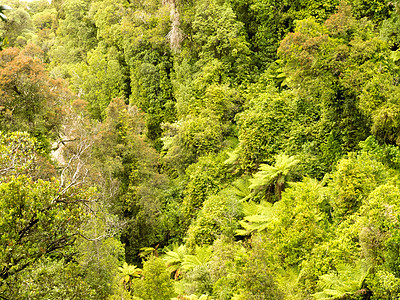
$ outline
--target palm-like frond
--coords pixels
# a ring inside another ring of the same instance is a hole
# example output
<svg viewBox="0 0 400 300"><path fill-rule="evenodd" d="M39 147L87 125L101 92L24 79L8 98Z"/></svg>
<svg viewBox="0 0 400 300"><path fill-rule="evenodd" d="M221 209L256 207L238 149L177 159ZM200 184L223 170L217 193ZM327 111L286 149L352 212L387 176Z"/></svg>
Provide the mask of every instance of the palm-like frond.
<svg viewBox="0 0 400 300"><path fill-rule="evenodd" d="M146 247L140 248L139 256L143 258L145 258L152 255L156 255L157 257L157 251L158 245L157 247L153 248L155 247Z"/></svg>
<svg viewBox="0 0 400 300"><path fill-rule="evenodd" d="M236 181L232 183L231 187L232 193L242 201L246 201L251 195L251 191L249 187L249 184L250 186L249 180L240 178L242 179L236 180Z"/></svg>
<svg viewBox="0 0 400 300"><path fill-rule="evenodd" d="M290 173L292 172L299 162L294 156L290 156L283 154L276 156L276 161L274 166L263 164L260 165L260 171L254 174L253 178L249 180L251 184L249 187L250 190L255 191L262 189L266 187L274 185L276 189L277 196L280 198L280 194L286 181L290 178Z"/></svg>
<svg viewBox="0 0 400 300"><path fill-rule="evenodd" d="M136 277L140 277L140 275L142 271L141 269L134 265L129 265L125 262L124 262L122 267L119 267L118 269L122 276L129 276L133 278Z"/></svg>
<svg viewBox="0 0 400 300"><path fill-rule="evenodd" d="M282 155L277 155L276 158L275 168L277 168L279 172L285 176L295 167L297 166L297 165L300 161L295 158L295 156L289 156L284 154Z"/></svg>
<svg viewBox="0 0 400 300"><path fill-rule="evenodd" d="M118 269L120 273L120 283L124 285L126 289L127 288L130 289L132 283L132 279L140 277L142 270L136 266L134 265L128 265L125 261L123 265L123 266L118 268Z"/></svg>
<svg viewBox="0 0 400 300"><path fill-rule="evenodd" d="M274 207L271 203L267 202L263 202L259 204L252 202L243 202L243 210L246 215L242 221L239 221L239 223L244 229L240 229L236 231L236 235L248 235L254 232L260 232L265 230L273 219L274 217L275 211Z"/></svg>
<svg viewBox="0 0 400 300"><path fill-rule="evenodd" d="M265 164L261 164L260 167L260 171L256 173L250 181L251 185L249 187L250 190L255 190L260 188L261 187L267 186L273 183L273 182L279 174L278 172L279 172L277 168L276 167Z"/></svg>
<svg viewBox="0 0 400 300"><path fill-rule="evenodd" d="M210 246L203 246L205 247L196 246L195 254L193 255L185 255L184 260L182 264L183 269L187 271L192 269L196 267L202 266L208 263L210 260L212 256L212 247Z"/></svg>
<svg viewBox="0 0 400 300"><path fill-rule="evenodd" d="M171 273L176 272L178 272L177 276L179 276L179 272L183 263L185 256L188 252L186 247L184 245L180 245L176 243L172 245L172 249L168 248L167 246L166 250L166 252L162 257L162 258L165 262L167 266L167 270Z"/></svg>
<svg viewBox="0 0 400 300"><path fill-rule="evenodd" d="M351 265L347 264L342 264L337 266L337 273L330 273L320 276L319 284L323 291L314 294L315 299L320 300L331 300L345 296L353 294L361 289L364 283L365 279L369 272L369 269L364 269L360 264L355 267Z"/></svg>

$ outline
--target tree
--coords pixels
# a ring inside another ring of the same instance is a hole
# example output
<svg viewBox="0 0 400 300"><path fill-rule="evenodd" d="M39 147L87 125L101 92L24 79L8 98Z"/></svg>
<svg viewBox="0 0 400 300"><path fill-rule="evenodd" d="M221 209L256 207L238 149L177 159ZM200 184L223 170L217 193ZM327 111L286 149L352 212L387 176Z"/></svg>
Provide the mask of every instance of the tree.
<svg viewBox="0 0 400 300"><path fill-rule="evenodd" d="M217 194L209 196L205 201L195 220L193 220L187 232L187 239L186 243L191 247L195 245L203 245L212 244L216 239L222 235L232 237L237 226L236 220L237 221L241 214L240 204L238 199L227 190L223 190Z"/></svg>
<svg viewBox="0 0 400 300"><path fill-rule="evenodd" d="M245 38L245 34L243 28L243 24L237 21L236 16L229 2L220 3L214 0L204 0L195 3L196 13L194 17L192 25L193 33L193 45L197 51L192 51L192 55L197 53L198 57L195 65L201 70L197 76L196 84L200 86L210 84L209 80L215 78L215 83L230 83L239 84L243 81L247 80L251 73L249 54L250 56L249 46ZM209 74L209 72L214 70L218 72L220 68L215 68L219 63L224 71L217 74ZM238 76L230 76L235 73ZM199 89L200 94L203 89Z"/></svg>
<svg viewBox="0 0 400 300"><path fill-rule="evenodd" d="M8 286L9 290L13 290L13 293L8 293L9 299L25 299L29 298L42 299L69 299L76 297L93 300L98 299L99 294L97 290L90 286L90 278L85 272L81 265L74 261L68 261L64 259L55 259L51 257L42 258L19 274L18 280L12 281Z"/></svg>
<svg viewBox="0 0 400 300"><path fill-rule="evenodd" d="M155 300L158 299L171 299L174 295L173 282L169 274L166 270L165 264L161 258L157 258L152 256L149 260L144 263L143 268L143 279L139 279L133 280L132 287L132 294L143 299Z"/></svg>
<svg viewBox="0 0 400 300"><path fill-rule="evenodd" d="M182 270L182 264L184 261L184 259L187 254L187 249L185 245L172 244L172 250L168 247L165 248L165 253L162 257L162 258L165 262L167 266L167 270L171 273L174 274L174 279L177 280L181 274Z"/></svg>
<svg viewBox="0 0 400 300"><path fill-rule="evenodd" d="M324 291L314 294L315 299L319 300L320 299L339 299L337 298L345 299L347 295L363 294L367 294L367 290L362 290L367 274L368 276L369 269L365 270L360 264L355 267L351 265L345 265L345 264L337 266L337 273L331 273L320 276L320 284L323 290Z"/></svg>
<svg viewBox="0 0 400 300"><path fill-rule="evenodd" d="M35 158L37 157L36 148L36 140L31 138L27 133L18 132L14 132L10 134L0 133L0 152L2 155L0 161L0 174L2 179L1 182L5 181L12 176L16 176L21 175L27 172L31 173L36 166L34 164Z"/></svg>
<svg viewBox="0 0 400 300"><path fill-rule="evenodd" d="M253 179L250 179L251 184L249 188L256 191L261 188L265 188L268 190L269 186L273 186L275 194L280 201L284 188L286 183L291 176L294 169L299 162L294 156L289 157L289 156L283 154L281 155L277 155L276 158L275 166L272 166L264 164L260 164L260 171L255 174Z"/></svg>
<svg viewBox="0 0 400 300"><path fill-rule="evenodd" d="M251 51L253 52L252 59L260 70L266 69L270 63L276 59L276 51L280 42L288 32L292 31L295 25L295 20L302 20L309 17L312 17L323 23L334 11L339 1L335 0L330 0L323 3L319 1L302 1L256 0L248 1L232 0L232 6L237 16L239 21L243 23L246 30Z"/></svg>
<svg viewBox="0 0 400 300"><path fill-rule="evenodd" d="M126 105L122 99L116 97L109 105L106 111L106 117L99 130L94 143L92 155L94 165L102 181L101 189L112 213L116 214L124 223L121 235L121 240L125 245L126 261L130 264L134 263L138 265L140 261L138 254L142 247L154 246L163 241L171 229L166 224L163 213L166 208L166 198L168 187L168 178L159 172L158 157L157 152L147 144L144 138L146 127L143 121L144 116L137 107Z"/></svg>
<svg viewBox="0 0 400 300"><path fill-rule="evenodd" d="M212 284L210 276L208 269L208 265L210 260L212 256L212 246L196 246L193 254L185 255L184 261L182 265L183 269L185 270L185 274L183 280L184 286L184 290L185 294L211 294L212 288Z"/></svg>
<svg viewBox="0 0 400 300"><path fill-rule="evenodd" d="M36 262L39 258L51 256L69 256L68 251L80 235L80 227L87 213L84 208L84 202L89 201L90 195L76 187L67 188L61 187L57 181L47 181L39 180L35 182L26 176L12 177L9 181L0 184L1 203L1 220L0 227L2 232L0 245L2 249L0 258L1 264L0 276L2 292L6 293L5 288L8 280Z"/></svg>
<svg viewBox="0 0 400 300"><path fill-rule="evenodd" d="M353 14L359 19L367 17L369 19L379 26L384 21L390 18L394 14L397 3L396 1L393 2L385 0L381 0L370 2L372 1L360 0L352 0L348 2L352 5Z"/></svg>
<svg viewBox="0 0 400 300"><path fill-rule="evenodd" d="M88 52L86 58L87 62L83 62L73 67L74 73L73 77L71 78L72 88L79 92L82 98L88 102L88 109L92 114L93 117L99 120L104 119L107 108L113 98L128 98L127 88L128 90L126 68L122 66L119 58L120 54L115 48L106 48L104 44L100 44L97 48Z"/></svg>
<svg viewBox="0 0 400 300"><path fill-rule="evenodd" d="M64 14L64 18L58 18L59 24L56 41L49 54L50 55L53 66L62 67L63 64L67 65L81 62L86 60L86 55L89 50L94 48L97 44L96 33L95 27L92 20L87 17L89 8L91 1L75 0L66 0L61 2L61 8ZM56 6L60 5L59 1L54 1L54 5Z"/></svg>
<svg viewBox="0 0 400 300"><path fill-rule="evenodd" d="M157 149L161 149L162 144L160 140L162 131L161 123L174 120L174 102L170 78L172 70L172 62L170 50L166 38L169 28L169 7L156 1L137 2L128 4L124 1L109 1L94 1L91 7L90 16L97 26L98 38L107 48L111 48L114 52L113 58L118 57L119 64L124 67L125 83L124 90L120 88L119 93L123 93L129 103L138 107L146 113L147 137L154 142Z"/></svg>
<svg viewBox="0 0 400 300"><path fill-rule="evenodd" d="M259 92L254 93L246 105L245 110L236 116L236 120L238 129L239 149L239 162L242 169L254 171L262 162L272 163L272 158L284 149L289 136L289 131L291 126L287 126L294 120L292 105L292 97L291 92L287 92L279 93L278 89L272 85L268 85Z"/></svg>
<svg viewBox="0 0 400 300"><path fill-rule="evenodd" d="M142 272L142 270L136 266L134 265L128 265L125 261L123 265L123 266L118 268L119 272L119 276L121 277L120 281L123 285L125 290L131 291L132 289L132 280L139 277Z"/></svg>
<svg viewBox="0 0 400 300"><path fill-rule="evenodd" d="M30 270L39 264L44 263L44 272L51 271L52 262L66 261L66 265L76 257L76 241L80 238L86 238L83 226L91 213L94 200L94 190L83 184L84 177L79 166L73 171L71 176L67 178L67 174L72 171L66 169L72 166L71 162L62 170L60 182L40 168L45 166L42 150L37 149L37 142L26 133L15 132L11 134L1 134L0 145L0 193L1 197L0 204L0 296L17 299L21 293L35 293L35 285L40 276L35 278L28 275ZM33 281L32 287L21 292L21 283L28 278ZM53 284L59 284L56 278ZM72 262L71 269L76 267ZM40 172L46 173L43 177ZM68 270L65 275L70 275Z"/></svg>
<svg viewBox="0 0 400 300"><path fill-rule="evenodd" d="M282 291L278 288L277 283L273 274L273 264L271 264L271 256L261 239L255 238L252 243L252 248L244 258L239 259L238 263L241 263L238 271L240 272L234 290L234 296L232 299L242 300L247 299L256 300L272 299L270 300L284 299Z"/></svg>
<svg viewBox="0 0 400 300"><path fill-rule="evenodd" d="M189 220L197 215L207 197L217 192L221 189L221 185L224 179L225 175L222 171L221 157L216 157L211 155L201 157L197 163L190 166L186 170L186 185L183 194L182 209L186 220L183 220L185 227L189 225Z"/></svg>
<svg viewBox="0 0 400 300"><path fill-rule="evenodd" d="M240 229L236 230L236 235L248 235L253 233L265 231L275 216L276 212L273 206L270 202L262 202L258 204L252 201L248 202L243 202L242 204L243 208L244 216L243 220L239 221L239 223L244 229Z"/></svg>
<svg viewBox="0 0 400 300"><path fill-rule="evenodd" d="M2 13L5 9L1 10L2 15L0 17L4 22L0 22L0 32L2 36L3 42L2 46L6 46L8 44L13 47L24 47L28 42L34 33L34 28L32 22L31 17L28 12L27 7L22 2L16 1L11 1L8 3L14 7L7 15L8 18L4 19L5 15ZM6 10L11 9L8 5L2 5Z"/></svg>
<svg viewBox="0 0 400 300"><path fill-rule="evenodd" d="M72 98L71 94L62 81L50 79L44 65L37 56L37 52L40 55L41 50L34 46L27 47L22 51L16 48L9 48L0 52L0 65L2 68L0 72L0 92L1 98L0 103L1 107L0 118L0 129L4 131L25 131L29 132L43 143L44 148L48 147L49 139L57 137L60 130L63 114L62 105Z"/></svg>
<svg viewBox="0 0 400 300"><path fill-rule="evenodd" d="M265 237L272 236L268 242L282 261L280 266L295 266L301 263L308 255L311 250L329 237L330 229L329 214L330 216L330 207L328 202L325 198L327 191L323 184L313 179L305 178L300 182L290 183L289 186L282 195L281 200L275 203L273 207L274 214L270 218L270 222L264 234Z"/></svg>
<svg viewBox="0 0 400 300"><path fill-rule="evenodd" d="M389 171L382 163L378 162L366 153L358 155L352 153L348 158L344 158L339 161L337 165L336 170L332 175L332 181L328 184L332 189L332 204L338 217L351 214L357 211L368 196L375 188L386 181L390 175Z"/></svg>

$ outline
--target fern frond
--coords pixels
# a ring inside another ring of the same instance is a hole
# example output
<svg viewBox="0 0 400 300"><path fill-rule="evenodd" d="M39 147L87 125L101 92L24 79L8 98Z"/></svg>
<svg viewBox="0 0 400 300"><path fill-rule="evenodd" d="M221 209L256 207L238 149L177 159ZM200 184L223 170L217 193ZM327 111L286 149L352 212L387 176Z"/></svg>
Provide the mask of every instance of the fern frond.
<svg viewBox="0 0 400 300"><path fill-rule="evenodd" d="M251 234L253 232L260 232L265 230L274 218L275 212L275 208L271 203L267 202L263 202L259 204L252 202L243 203L243 209L246 215L243 220L239 221L239 224L246 230L237 230L236 233L238 235L242 235L242 236Z"/></svg>
<svg viewBox="0 0 400 300"><path fill-rule="evenodd" d="M247 200L251 194L251 189L250 191L249 184L250 186L249 180L240 178L242 179L236 180L236 181L232 183L231 188L233 194L237 197L243 201Z"/></svg>
<svg viewBox="0 0 400 300"><path fill-rule="evenodd" d="M184 260L182 264L183 269L187 271L199 266L205 265L211 259L212 255L212 248L211 246L207 246L203 247L196 246L196 248L195 255L186 255L184 256Z"/></svg>
<svg viewBox="0 0 400 300"><path fill-rule="evenodd" d="M336 267L337 272L333 272L320 276L319 285L324 291L313 294L314 298L319 300L324 299L330 299L332 300L347 295L351 295L355 293L361 289L366 277L368 274L370 269L365 270L360 263L355 266L348 264L341 264Z"/></svg>

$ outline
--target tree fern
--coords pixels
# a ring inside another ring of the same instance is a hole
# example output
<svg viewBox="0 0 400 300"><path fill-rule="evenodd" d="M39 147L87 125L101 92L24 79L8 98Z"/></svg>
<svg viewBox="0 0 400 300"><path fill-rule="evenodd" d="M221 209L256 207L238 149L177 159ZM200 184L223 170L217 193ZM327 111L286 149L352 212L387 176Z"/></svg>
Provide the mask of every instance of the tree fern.
<svg viewBox="0 0 400 300"><path fill-rule="evenodd" d="M333 273L334 272L330 273L320 276L319 280L319 284L322 290L324 291L313 294L314 298L318 300L330 300L342 298L346 295L351 295L362 289L365 279L369 272L369 269L365 270L359 263L356 267L348 264L342 264L337 266L337 272Z"/></svg>
<svg viewBox="0 0 400 300"><path fill-rule="evenodd" d="M299 162L294 156L288 156L283 154L276 156L276 161L274 166L263 164L260 165L260 171L257 172L250 181L251 185L249 187L250 190L256 191L264 189L269 186L274 186L276 196L280 199L285 184L288 179L290 179L291 172L292 172Z"/></svg>
<svg viewBox="0 0 400 300"><path fill-rule="evenodd" d="M269 223L273 220L275 213L274 207L271 203L267 202L263 202L259 204L255 203L251 201L249 202L243 202L243 210L246 215L243 220L239 221L239 223L244 229L240 229L236 231L236 235L248 235L254 232L259 232L263 231L267 228Z"/></svg>
<svg viewBox="0 0 400 300"><path fill-rule="evenodd" d="M142 272L142 270L141 269L134 265L129 265L125 262L124 262L122 267L119 267L118 269L120 273L121 278L120 281L126 289L130 290L131 285L134 278L139 278Z"/></svg>
<svg viewBox="0 0 400 300"><path fill-rule="evenodd" d="M232 191L232 193L242 201L247 201L251 196L251 191L249 187L250 183L247 179L240 178L240 179L233 182L230 188Z"/></svg>
<svg viewBox="0 0 400 300"><path fill-rule="evenodd" d="M195 254L193 255L186 255L184 256L184 260L182 264L183 269L187 271L192 269L196 267L205 265L211 259L212 255L212 248L211 246L199 247L201 246L196 246Z"/></svg>
<svg viewBox="0 0 400 300"><path fill-rule="evenodd" d="M181 271L182 264L186 255L188 254L187 249L184 245L180 245L176 243L172 245L172 249L166 247L166 252L162 257L162 258L165 262L167 266L167 270L171 273L175 273L175 279L177 279Z"/></svg>

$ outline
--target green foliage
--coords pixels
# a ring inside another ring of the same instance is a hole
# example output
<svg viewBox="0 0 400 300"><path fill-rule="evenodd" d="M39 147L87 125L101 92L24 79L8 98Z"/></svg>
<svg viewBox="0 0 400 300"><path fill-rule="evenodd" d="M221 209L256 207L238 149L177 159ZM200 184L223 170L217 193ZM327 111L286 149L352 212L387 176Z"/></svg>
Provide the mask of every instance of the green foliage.
<svg viewBox="0 0 400 300"><path fill-rule="evenodd" d="M29 134L20 132L15 132L8 134L0 133L0 151L1 155L0 160L0 165L1 181L3 182L7 180L10 176L15 175L21 175L25 173L31 171L34 166L34 162L36 155L36 145L37 141L29 136Z"/></svg>
<svg viewBox="0 0 400 300"><path fill-rule="evenodd" d="M222 236L213 243L213 256L208 264L208 268L211 280L213 284L213 294L216 299L231 299L236 282L239 274L238 270L242 259L246 252L244 248L239 244L235 243L233 239Z"/></svg>
<svg viewBox="0 0 400 300"><path fill-rule="evenodd" d="M392 15L394 10L397 4L396 2L392 2L385 0L368 1L362 0L352 0L348 2L352 4L354 15L359 18L367 17L372 20L378 25L383 21L387 19Z"/></svg>
<svg viewBox="0 0 400 300"><path fill-rule="evenodd" d="M239 82L246 79L246 77L250 75L248 70L249 64L249 60L248 56L250 53L249 48L244 36L243 25L237 21L234 13L228 2L222 4L212 0L208 1L199 1L196 6L196 13L192 24L193 28L193 40L194 46L198 53L199 60L195 63L204 70L200 80L212 80L207 82L208 84L225 82L225 76L235 82ZM213 76L205 75L216 65L216 61L221 63L226 74L216 74ZM236 74L235 78L230 76L230 74ZM208 21L213 19L213 23Z"/></svg>
<svg viewBox="0 0 400 300"><path fill-rule="evenodd" d="M187 243L191 248L195 245L212 244L220 235L233 236L234 232L237 227L237 221L241 214L241 208L238 199L228 190L222 190L219 194L210 196L205 200L201 209L197 216L196 220L193 221L187 232Z"/></svg>
<svg viewBox="0 0 400 300"><path fill-rule="evenodd" d="M95 27L92 20L87 17L90 3L90 1L76 0L66 0L61 2L61 8L65 17L58 20L59 24L56 41L49 54L52 60L53 66L64 64L78 63L86 59L86 54L89 50L94 48L97 44Z"/></svg>
<svg viewBox="0 0 400 300"><path fill-rule="evenodd" d="M58 253L58 255L66 254L80 232L79 228L86 214L81 205L80 199L84 199L89 196L76 187L70 190L60 189L58 182L50 182L39 180L35 182L26 176L10 177L10 181L0 184L1 204L1 254L0 258L1 264L1 286L4 287L8 280L34 263L37 259Z"/></svg>
<svg viewBox="0 0 400 300"><path fill-rule="evenodd" d="M201 294L209 295L212 291L212 284L211 280L210 275L205 265L200 265L202 266L197 266L185 274L184 280L183 281L185 294L191 295L192 294L203 295Z"/></svg>
<svg viewBox="0 0 400 300"><path fill-rule="evenodd" d="M248 202L242 202L243 207L243 211L245 216L239 223L244 229L236 230L237 235L248 235L252 233L261 232L267 229L269 224L272 220L274 218L275 212L273 205L269 202L262 202L258 204L252 201Z"/></svg>
<svg viewBox="0 0 400 300"><path fill-rule="evenodd" d="M129 5L126 1L94 1L90 7L89 16L97 28L97 37L105 51L113 50L112 59L118 58L119 72L113 74L111 70L108 79L98 76L97 81L102 82L107 81L111 83L117 81L112 75L119 74L118 85L112 85L111 90L120 95L124 95L131 105L136 105L146 113L147 137L153 141L158 150L162 147L161 139L161 123L171 121L175 118L174 102L170 79L172 63L166 38L169 30L169 8L154 1L148 1L144 3L133 3ZM87 86L92 90L91 100L94 106L100 106L100 113L104 112L104 100L99 99L89 82ZM106 86L102 94L107 95L108 103L110 99ZM76 85L80 87L82 83L78 81Z"/></svg>
<svg viewBox="0 0 400 300"><path fill-rule="evenodd" d="M190 164L194 164L199 157L214 153L222 148L223 137L225 129L212 111L203 111L201 115L189 115L184 119L179 122L173 124L168 129L167 136L163 138L165 155L164 158L168 168L175 170L179 175Z"/></svg>
<svg viewBox="0 0 400 300"><path fill-rule="evenodd" d="M251 47L251 49L254 53L253 58L260 69L266 68L268 64L276 59L276 50L280 42L285 36L289 32L293 30L295 20L302 20L309 17L313 17L320 22L326 20L334 11L338 2L337 0L330 0L323 3L319 1L294 1L256 0L248 1L236 0L232 0L232 5L240 21L244 23Z"/></svg>
<svg viewBox="0 0 400 300"><path fill-rule="evenodd" d="M170 61L161 56L157 53L153 53L144 56L140 61L136 61L132 67L131 65L131 91L130 102L140 107L143 111L147 113L147 119L148 137L153 140L158 140L161 135L161 125L163 122L172 121L174 118L174 103L169 76L171 65ZM157 144L159 149L161 147Z"/></svg>
<svg viewBox="0 0 400 300"><path fill-rule="evenodd" d="M330 185L333 189L333 206L335 210L335 214L339 216L355 212L360 206L369 193L375 189L379 185L385 182L389 178L389 174L386 168L379 162L365 154L358 155L350 154L348 158L344 158L338 163L337 170L332 174L333 179Z"/></svg>
<svg viewBox="0 0 400 300"><path fill-rule="evenodd" d="M367 201L361 208L361 214L367 218L360 234L360 243L362 254L372 266L385 264L391 272L397 275L399 274L398 268L396 264L398 257L395 244L398 237L398 233L396 227L399 221L399 191L398 187L391 184L385 184L376 188L369 196Z"/></svg>
<svg viewBox="0 0 400 300"><path fill-rule="evenodd" d="M367 282L370 288L373 292L371 299L392 299L397 296L400 291L400 280L391 273L387 271L378 271L375 275L373 279L367 278Z"/></svg>
<svg viewBox="0 0 400 300"><path fill-rule="evenodd" d="M274 279L273 273L271 269L271 260L268 251L262 246L263 242L253 242L254 247L248 257L244 260L244 264L240 270L240 274L235 289L235 294L232 299L242 300L247 299L283 299L283 294L278 288Z"/></svg>
<svg viewBox="0 0 400 300"><path fill-rule="evenodd" d="M69 91L65 89L62 81L50 79L43 63L34 55L35 47L27 47L22 51L16 48L9 48L0 52L0 64L2 67L0 74L0 91L1 97L0 128L4 131L27 131L43 142L48 142L47 139L55 136L59 133L63 114L62 104L71 99Z"/></svg>
<svg viewBox="0 0 400 300"><path fill-rule="evenodd" d="M96 119L101 119L104 117L106 109L113 98L123 98L128 95L126 93L127 88L126 77L127 77L125 67L121 65L118 51L114 48L107 49L102 43L96 49L92 50L87 53L87 64L83 62L77 65L74 69L75 74L72 80L76 89L80 89L82 96L88 103L88 109Z"/></svg>
<svg viewBox="0 0 400 300"><path fill-rule="evenodd" d="M80 265L74 262L69 262L47 259L43 259L33 267L26 270L22 276L22 284L18 286L19 291L13 295L14 299L27 299L31 298L38 299L61 299L73 299L73 297L78 297L88 299L97 299L98 292L89 285L83 269Z"/></svg>
<svg viewBox="0 0 400 300"><path fill-rule="evenodd" d="M32 18L32 22L36 29L37 30L43 30L47 29L52 30L54 31L56 27L57 17L57 12L55 9L47 8L43 10L43 11L35 13L33 17Z"/></svg>
<svg viewBox="0 0 400 300"><path fill-rule="evenodd" d="M323 25L311 19L304 20L297 22L295 32L289 34L281 43L278 52L283 61L288 86L297 92L295 111L296 120L294 126L300 128L292 130L290 134L293 138L296 146L289 145L305 154L305 161L315 155L320 158L320 166L327 171L334 162L344 153L356 148L359 141L363 140L372 132L376 134L380 140L395 144L396 118L397 105L395 100L391 100L391 95L397 94L395 85L388 84L393 73L386 46L374 35L372 24L364 20L356 20L352 17L350 7L342 2L338 8L338 12L332 15ZM313 166L314 171L318 166ZM307 144L313 152L308 149ZM388 66L382 69L383 65Z"/></svg>
<svg viewBox="0 0 400 300"><path fill-rule="evenodd" d="M198 210L200 210L208 196L213 194L219 191L225 176L221 169L222 162L220 157L218 158L212 155L200 157L198 162L187 168L186 172L187 180L186 187L183 192L184 197L183 202L183 210L185 215L190 218L196 215Z"/></svg>
<svg viewBox="0 0 400 300"><path fill-rule="evenodd" d="M143 268L143 279L136 279L132 281L132 294L143 299L149 299L153 300L160 299L169 299L174 296L173 283L166 269L164 262L160 258L152 257L144 263Z"/></svg>
<svg viewBox="0 0 400 300"><path fill-rule="evenodd" d="M7 13L8 22L1 22L0 33L10 37L10 43L24 49L10 48L0 52L0 209L0 297L11 299L169 299L175 296L179 299L395 299L399 292L400 197L399 186L400 105L398 35L399 3L386 0L317 1L313 0L201 0L197 1L53 0L51 4L44 0L30 1L29 6L18 0L8 0L13 9ZM57 77L65 78L79 99L72 101L73 95ZM56 149L54 164L49 159L51 146ZM162 258L156 258L160 249L165 249Z"/></svg>
<svg viewBox="0 0 400 300"><path fill-rule="evenodd" d="M207 295L204 295L204 294L199 297L197 297L197 296L193 294L194 295L186 296L180 296L179 300L180 299L189 300L211 300L212 298ZM178 298L172 298L172 300L178 300Z"/></svg>
<svg viewBox="0 0 400 300"><path fill-rule="evenodd" d="M365 294L368 292L366 290L362 290L366 277L368 274L369 270L365 270L361 265L355 267L351 265L343 265L345 264L336 266L337 273L331 273L320 276L320 284L323 291L318 293L314 294L315 299L320 299L322 300L343 298L347 295L361 294Z"/></svg>
<svg viewBox="0 0 400 300"><path fill-rule="evenodd" d="M398 170L400 167L399 162L400 164L400 158L399 147L392 145L380 145L374 137L370 136L364 141L360 142L361 151L366 152L372 157L378 161L391 168Z"/></svg>
<svg viewBox="0 0 400 300"><path fill-rule="evenodd" d="M182 269L182 265L186 256L188 252L186 246L184 245L173 244L171 249L168 247L165 248L165 253L162 257L162 258L165 262L167 266L167 270L171 273L174 274L174 280L178 279L181 273Z"/></svg>
<svg viewBox="0 0 400 300"><path fill-rule="evenodd" d="M248 109L237 115L239 146L240 160L244 169L255 169L262 162L271 162L272 157L279 153L283 149L284 143L288 136L289 129L287 125L292 115L290 104L290 95L280 95L276 89L272 87L267 87L267 90L249 103Z"/></svg>
<svg viewBox="0 0 400 300"><path fill-rule="evenodd" d="M34 28L32 23L31 16L29 15L27 7L22 3L15 2L13 3L7 3L12 5L13 9L6 5L5 6L7 10L11 10L7 14L6 20L4 19L5 15L1 13L0 17L4 22L0 22L0 33L2 36L2 46L6 46L4 42L6 38L8 44L13 47L24 47L27 43L34 33Z"/></svg>
<svg viewBox="0 0 400 300"><path fill-rule="evenodd" d="M274 213L273 221L267 233L271 232L275 238L272 243L276 242L276 250L281 256L283 261L289 265L295 265L302 261L313 248L319 243L326 239L328 232L329 208L324 198L326 192L323 186L318 181L307 178L302 181L304 182L291 183L289 188L283 193L282 200L278 202L274 205Z"/></svg>
<svg viewBox="0 0 400 300"><path fill-rule="evenodd" d="M210 246L196 246L195 250L195 254L189 254L184 256L184 260L182 264L182 266L184 270L189 271L198 267L205 266L211 258L212 254L212 247Z"/></svg>
<svg viewBox="0 0 400 300"><path fill-rule="evenodd" d="M106 112L107 116L100 130L93 149L94 163L97 167L105 183L103 188L109 200L113 212L126 222L122 232L121 240L126 244L126 259L128 263L140 264L138 255L140 248L157 244L163 236L166 236L170 229L162 227L166 224L165 216L159 213L166 207L166 200L167 178L158 172L157 152L145 143L143 136L145 128L142 115L137 108L126 105L123 100L117 98L111 102Z"/></svg>
<svg viewBox="0 0 400 300"><path fill-rule="evenodd" d="M212 256L212 246L196 246L193 254L185 255L184 260L182 266L185 271L185 273L183 281L185 285L184 291L188 294L210 294L212 290L212 285L210 275L207 268L209 262Z"/></svg>
<svg viewBox="0 0 400 300"><path fill-rule="evenodd" d="M82 231L87 239L82 239L78 241L76 259L79 264L84 283L88 285L90 289L95 291L95 297L104 299L113 292L114 288L112 284L113 280L120 275L127 275L122 273L119 267L124 257L124 248L117 236L113 236L115 230L112 223L113 216L108 212L106 206L98 204L99 207L96 207L96 215L92 215L88 221L84 223Z"/></svg>
<svg viewBox="0 0 400 300"><path fill-rule="evenodd" d="M395 8L391 14L391 16L383 21L381 29L381 36L384 41L388 42L389 46L392 48L396 48L398 44L399 40L399 34L397 25L399 22L399 4L395 2L394 4Z"/></svg>
<svg viewBox="0 0 400 300"><path fill-rule="evenodd" d="M125 289L130 290L128 291L132 290L132 280L139 277L142 272L142 270L136 266L134 265L129 265L125 262L124 262L123 266L118 268L119 272L119 276L121 277L120 283L121 282Z"/></svg>
<svg viewBox="0 0 400 300"><path fill-rule="evenodd" d="M286 183L291 176L294 169L299 162L294 156L289 157L289 156L283 154L276 156L276 161L274 166L263 164L260 165L260 171L254 174L253 178L249 180L251 184L248 188L256 192L262 189L268 190L273 185L275 193L278 199L281 199L282 195Z"/></svg>

